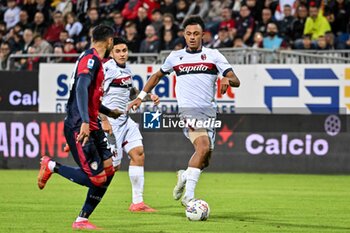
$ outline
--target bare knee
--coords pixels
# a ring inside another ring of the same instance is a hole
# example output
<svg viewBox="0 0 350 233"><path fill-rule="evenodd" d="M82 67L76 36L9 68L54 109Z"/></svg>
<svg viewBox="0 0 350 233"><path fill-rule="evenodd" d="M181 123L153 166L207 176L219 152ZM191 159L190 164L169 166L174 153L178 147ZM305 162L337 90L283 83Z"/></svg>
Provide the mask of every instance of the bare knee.
<svg viewBox="0 0 350 233"><path fill-rule="evenodd" d="M132 165L139 166L143 166L144 164L145 156L143 147L137 147L129 151L129 155L131 159L131 160L130 164Z"/></svg>
<svg viewBox="0 0 350 233"><path fill-rule="evenodd" d="M202 157L207 157L210 152L210 144L209 139L203 136L197 138L194 143L195 149L197 154L201 156Z"/></svg>

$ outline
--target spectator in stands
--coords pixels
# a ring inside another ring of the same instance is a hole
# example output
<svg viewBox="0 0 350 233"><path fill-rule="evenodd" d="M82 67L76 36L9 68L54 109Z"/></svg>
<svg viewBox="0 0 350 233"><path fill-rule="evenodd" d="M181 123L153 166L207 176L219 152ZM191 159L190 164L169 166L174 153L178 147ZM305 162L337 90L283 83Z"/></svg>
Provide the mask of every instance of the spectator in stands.
<svg viewBox="0 0 350 233"><path fill-rule="evenodd" d="M264 8L262 11L262 20L257 23L255 30L255 32L259 32L263 34L265 37L268 23L273 22L271 9L269 8Z"/></svg>
<svg viewBox="0 0 350 233"><path fill-rule="evenodd" d="M28 17L29 17L28 21L31 22L34 20L34 16L37 11L36 8L36 1L34 0L29 0L25 1L22 1L22 5L21 9L26 11L28 13Z"/></svg>
<svg viewBox="0 0 350 233"><path fill-rule="evenodd" d="M230 38L232 39L235 37L236 33L235 22L233 18L232 17L232 12L231 8L227 7L225 7L222 9L221 16L222 19L219 25L219 28L224 28L224 27L228 28ZM212 32L216 34L218 32L216 31Z"/></svg>
<svg viewBox="0 0 350 233"><path fill-rule="evenodd" d="M59 38L60 32L64 30L63 16L61 11L56 11L54 14L53 18L53 22L47 29L43 37L46 40L50 43L52 44L59 41Z"/></svg>
<svg viewBox="0 0 350 233"><path fill-rule="evenodd" d="M122 13L123 17L127 20L135 20L137 18L138 8L142 6L142 4L143 4L141 0L129 0L125 5L122 11Z"/></svg>
<svg viewBox="0 0 350 233"><path fill-rule="evenodd" d="M288 12L288 15L293 15L295 14L295 10L297 6L296 0L279 0L277 5L276 10L274 14L274 16L277 21L281 21L282 20L286 17L285 10L285 6L288 5L290 9L290 12Z"/></svg>
<svg viewBox="0 0 350 233"><path fill-rule="evenodd" d="M146 9L148 19L151 21L152 18L152 14L153 10L161 8L160 7L159 0L142 0L142 7Z"/></svg>
<svg viewBox="0 0 350 233"><path fill-rule="evenodd" d="M28 52L28 48L33 45L33 36L34 38L33 31L30 29L28 28L24 30L23 35L24 44L21 52L23 54L27 54Z"/></svg>
<svg viewBox="0 0 350 233"><path fill-rule="evenodd" d="M120 37L125 35L124 24L124 19L120 11L116 11L114 12L113 13L113 21L112 28L113 28L115 33L114 36L116 37Z"/></svg>
<svg viewBox="0 0 350 233"><path fill-rule="evenodd" d="M70 12L65 15L65 29L68 33L69 37L75 39L76 41L79 37L79 36L83 29L83 25L78 21L74 13L72 12Z"/></svg>
<svg viewBox="0 0 350 233"><path fill-rule="evenodd" d="M12 54L13 53L18 53L16 52L21 51L24 45L24 42L22 36L19 34L23 31L19 31L20 29L15 30L16 26L15 27L11 29L7 36L7 41L10 45Z"/></svg>
<svg viewBox="0 0 350 233"><path fill-rule="evenodd" d="M171 14L167 13L166 12L163 16L163 24L160 30L159 34L160 38L163 38L165 33L165 31L170 31L172 34L172 38L177 38L177 34L179 30L179 27L175 24L174 19L174 18Z"/></svg>
<svg viewBox="0 0 350 233"><path fill-rule="evenodd" d="M177 11L175 18L176 18L176 22L180 25L181 25L183 21L186 16L188 9L188 4L186 0L178 0L176 6L176 13Z"/></svg>
<svg viewBox="0 0 350 233"><path fill-rule="evenodd" d="M27 11L22 9L19 14L19 22L18 24L24 29L30 28L32 27L32 23L29 22L29 16Z"/></svg>
<svg viewBox="0 0 350 233"><path fill-rule="evenodd" d="M254 37L254 42L252 46L252 48L258 49L256 48L262 48L263 40L264 37L262 33L260 32L255 32Z"/></svg>
<svg viewBox="0 0 350 233"><path fill-rule="evenodd" d="M137 15L137 19L136 17L135 22L136 24L137 30L139 34L140 39L142 40L146 37L145 35L145 31L146 27L152 22L148 19L147 14L147 10L143 7L139 7L138 10Z"/></svg>
<svg viewBox="0 0 350 233"><path fill-rule="evenodd" d="M74 40L72 38L68 38L65 42L63 49L64 54L76 54L77 52L74 46ZM73 63L75 62L77 58L75 57L64 57L63 61L69 63Z"/></svg>
<svg viewBox="0 0 350 233"><path fill-rule="evenodd" d="M163 25L163 16L160 10L159 9L155 9L154 11L153 9L151 23L153 25L157 32L160 32L160 30Z"/></svg>
<svg viewBox="0 0 350 233"><path fill-rule="evenodd" d="M236 36L242 37L245 43L245 44L250 45L252 44L252 37L254 29L254 19L250 16L250 12L249 8L245 5L242 5L240 9L240 12L238 18L237 16L235 21L236 23L236 30L237 28Z"/></svg>
<svg viewBox="0 0 350 233"><path fill-rule="evenodd" d="M121 2L123 1L108 0L104 2L102 2L100 3L100 7L99 7L101 15L101 18L105 18L109 19L109 18L113 19L115 12L120 12L121 10Z"/></svg>
<svg viewBox="0 0 350 233"><path fill-rule="evenodd" d="M44 15L44 19L48 22L52 21L51 20L51 16L50 1L42 0L36 0L36 4L35 8L36 10L34 11L39 12L40 12Z"/></svg>
<svg viewBox="0 0 350 233"><path fill-rule="evenodd" d="M141 42L140 49L140 53L157 53L159 50L159 46L160 46L158 37L154 28L152 25L148 25L146 28L145 32L146 38Z"/></svg>
<svg viewBox="0 0 350 233"><path fill-rule="evenodd" d="M70 38L69 35L68 31L64 30L60 32L59 38L59 42L54 44L54 45L56 44L60 44L62 47L63 45L68 38Z"/></svg>
<svg viewBox="0 0 350 233"><path fill-rule="evenodd" d="M292 8L290 5L286 4L283 7L283 12L284 16L283 19L279 20L278 23L280 35L284 39L289 41L289 36L288 32L289 32L295 19L295 18L292 14Z"/></svg>
<svg viewBox="0 0 350 233"><path fill-rule="evenodd" d="M290 27L289 37L291 41L301 40L303 36L304 32L305 23L308 15L308 10L306 6L304 5L299 5L297 9L297 17L293 22L291 28Z"/></svg>
<svg viewBox="0 0 350 233"><path fill-rule="evenodd" d="M168 13L173 15L173 17L175 17L177 13L175 1L174 3L174 0L163 0L162 2L161 0L160 6L160 10L162 14Z"/></svg>
<svg viewBox="0 0 350 233"><path fill-rule="evenodd" d="M39 63L42 61L46 61L42 58L38 57L29 57L22 65L21 71L22 70L27 70L29 71L38 70L39 66ZM32 46L31 45L28 49L28 54L36 54L36 48L35 48Z"/></svg>
<svg viewBox="0 0 350 233"><path fill-rule="evenodd" d="M7 9L4 14L4 19L3 19L6 24L6 26L8 30L14 27L19 21L19 17L20 9L17 5L16 1L14 0L8 0L7 3Z"/></svg>
<svg viewBox="0 0 350 233"><path fill-rule="evenodd" d="M312 50L316 49L316 46L313 42L312 44L311 35L309 34L305 34L307 35L303 35L303 37L301 41L299 42L295 42L294 48L295 47L296 49L303 50Z"/></svg>
<svg viewBox="0 0 350 233"><path fill-rule="evenodd" d="M138 34L135 23L132 21L127 21L125 25L125 37L129 51L134 52L132 53L137 53L139 52L140 44L140 40L138 36ZM132 58L128 59L132 62L133 61Z"/></svg>
<svg viewBox="0 0 350 233"><path fill-rule="evenodd" d="M213 48L226 48L231 47L233 46L233 42L230 38L228 28L226 27L222 27L221 29L220 27L218 34L218 38L214 41Z"/></svg>
<svg viewBox="0 0 350 233"><path fill-rule="evenodd" d="M327 49L329 49L334 50L335 48L335 37L332 31L328 31L327 33L326 31L324 38L325 36L326 45Z"/></svg>
<svg viewBox="0 0 350 233"><path fill-rule="evenodd" d="M11 51L10 45L9 43L5 41L6 42L2 42L0 46L0 70L9 70L9 67L7 67L8 59L10 55Z"/></svg>
<svg viewBox="0 0 350 233"><path fill-rule="evenodd" d="M84 24L83 25L82 35L87 35L90 29L100 24L101 21L99 17L98 9L96 8L91 8L88 10L87 17L87 18Z"/></svg>
<svg viewBox="0 0 350 233"><path fill-rule="evenodd" d="M330 49L327 44L325 36L319 36L316 42L316 49L319 50L328 50Z"/></svg>
<svg viewBox="0 0 350 233"><path fill-rule="evenodd" d="M174 40L172 31L168 30L166 30L165 32L164 30L163 37L161 37L160 42L160 46L159 50L161 51L164 50L172 50L174 47L173 42L174 44Z"/></svg>
<svg viewBox="0 0 350 233"><path fill-rule="evenodd" d="M209 48L213 48L214 40L211 32L209 31L204 31L203 38L202 38L203 40L202 45L205 47Z"/></svg>
<svg viewBox="0 0 350 233"><path fill-rule="evenodd" d="M56 11L62 12L63 17L65 17L68 13L72 12L73 8L73 4L71 0L60 0L60 1L56 6L55 12Z"/></svg>
<svg viewBox="0 0 350 233"><path fill-rule="evenodd" d="M36 35L33 39L34 43L35 53L40 54L49 54L53 52L53 49L49 42L44 39L43 38L41 35Z"/></svg>
<svg viewBox="0 0 350 233"><path fill-rule="evenodd" d="M304 29L304 34L311 34L312 36L312 40L317 40L319 36L324 36L327 31L331 31L331 28L329 23L325 17L321 14L319 13L319 9L316 5L311 5L309 9L309 14L311 15L307 18Z"/></svg>
<svg viewBox="0 0 350 233"><path fill-rule="evenodd" d="M347 32L347 28L350 20L350 1L342 0L337 0L335 1L329 1L327 7L329 10L334 16L334 22L332 25L332 29L333 33L337 36L341 36L343 34Z"/></svg>
<svg viewBox="0 0 350 233"><path fill-rule="evenodd" d="M34 22L32 26L33 33L36 34L43 35L46 30L47 26L45 22L44 14L41 12L36 12L34 18Z"/></svg>
<svg viewBox="0 0 350 233"><path fill-rule="evenodd" d="M261 21L262 17L262 9L259 9L257 4L257 0L246 0L245 3L248 8L250 11L250 16L253 17L254 20L258 22Z"/></svg>
<svg viewBox="0 0 350 233"><path fill-rule="evenodd" d="M63 58L64 57L60 56L64 54L62 45L59 43L57 43L54 45L53 52L55 55L59 55L51 60L54 63L63 63L64 61L63 62Z"/></svg>
<svg viewBox="0 0 350 233"><path fill-rule="evenodd" d="M267 27L267 36L264 37L263 42L263 48L270 49L274 49L272 50L283 48L287 48L288 46L284 40L280 37L278 35L278 28L276 23L272 22L270 22Z"/></svg>
<svg viewBox="0 0 350 233"><path fill-rule="evenodd" d="M79 41L77 42L75 47L76 47L77 52L80 53L84 51L85 50L90 48L92 35L93 28L90 28L89 33L87 35L80 37Z"/></svg>
<svg viewBox="0 0 350 233"><path fill-rule="evenodd" d="M233 48L247 48L247 46L248 45L244 44L243 38L239 37L236 37L233 42Z"/></svg>
<svg viewBox="0 0 350 233"><path fill-rule="evenodd" d="M230 13L228 18L232 18L232 10L229 6L231 1L223 0L214 0L210 2L210 10L207 18L205 24L206 29L211 31L211 32L216 34L219 27L219 24L222 20L223 22L223 16L225 8L228 8L229 12Z"/></svg>
<svg viewBox="0 0 350 233"><path fill-rule="evenodd" d="M190 6L185 17L185 19L192 15L197 15L201 17L202 18L206 18L206 17L208 14L210 7L210 5L209 0L194 0Z"/></svg>

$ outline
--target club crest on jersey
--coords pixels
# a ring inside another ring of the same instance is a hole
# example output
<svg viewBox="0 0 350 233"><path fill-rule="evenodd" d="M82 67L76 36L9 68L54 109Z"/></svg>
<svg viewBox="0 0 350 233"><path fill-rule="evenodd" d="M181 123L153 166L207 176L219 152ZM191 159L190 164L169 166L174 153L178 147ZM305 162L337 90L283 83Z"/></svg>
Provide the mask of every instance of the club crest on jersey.
<svg viewBox="0 0 350 233"><path fill-rule="evenodd" d="M206 60L207 56L206 58L206 54L202 54L201 57L202 60Z"/></svg>
<svg viewBox="0 0 350 233"><path fill-rule="evenodd" d="M87 67L90 69L92 69L94 65L94 60L93 59L89 59L87 63Z"/></svg>
<svg viewBox="0 0 350 233"><path fill-rule="evenodd" d="M97 162L95 161L90 164L91 169L96 170L97 170L98 166Z"/></svg>

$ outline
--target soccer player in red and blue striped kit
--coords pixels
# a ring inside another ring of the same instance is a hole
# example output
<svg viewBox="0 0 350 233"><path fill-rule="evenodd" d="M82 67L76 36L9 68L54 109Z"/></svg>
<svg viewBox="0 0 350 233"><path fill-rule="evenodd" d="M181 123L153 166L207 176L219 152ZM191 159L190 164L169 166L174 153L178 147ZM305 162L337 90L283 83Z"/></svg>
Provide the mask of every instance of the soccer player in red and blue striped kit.
<svg viewBox="0 0 350 233"><path fill-rule="evenodd" d="M107 145L107 140L103 131L100 126L98 119L99 112L103 113L111 117L116 118L120 115L117 110L110 110L101 106L101 99L103 95L103 90L102 86L104 78L102 62L103 56L108 55L113 47L113 29L108 26L103 25L99 25L94 28L92 35L92 48L87 50L80 55L77 62L72 76L71 89L70 95L67 106L67 116L65 120L64 133L71 152L75 160L79 167L72 167L60 164L52 160L47 156L43 156L41 160L41 165L38 177L38 185L40 189L44 188L48 180L54 172L78 184L89 187L86 200L79 215L76 220L72 225L73 229L96 229L98 228L87 220L103 197L114 175L114 169L112 165L112 154Z"/></svg>

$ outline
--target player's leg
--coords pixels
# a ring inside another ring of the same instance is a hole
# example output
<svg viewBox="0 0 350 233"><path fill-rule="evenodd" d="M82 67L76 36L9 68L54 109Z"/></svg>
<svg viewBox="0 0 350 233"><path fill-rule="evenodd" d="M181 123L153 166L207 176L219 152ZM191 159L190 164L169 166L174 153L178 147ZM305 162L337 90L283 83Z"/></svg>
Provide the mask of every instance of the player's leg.
<svg viewBox="0 0 350 233"><path fill-rule="evenodd" d="M142 136L139 130L138 126L133 120L129 118L127 124L126 132L125 135L124 140L121 145L122 145L125 151L130 157L129 172L129 176L132 187L132 203L129 208L130 212L131 211L154 212L155 210L144 203L143 199L144 183L144 162L145 158L144 149L142 141Z"/></svg>
<svg viewBox="0 0 350 233"><path fill-rule="evenodd" d="M198 181L200 177L201 171L204 167L204 164L207 163L211 153L210 146L210 141L208 136L202 135L193 140L193 144L195 149L195 153L194 153L189 161L187 170L185 172L186 180L185 191L186 189L184 196L182 200L182 204L185 205L191 200L195 197L195 189Z"/></svg>
<svg viewBox="0 0 350 233"><path fill-rule="evenodd" d="M130 158L129 172L129 176L132 187L132 203L129 208L130 211L135 212L152 212L157 211L145 204L143 199L144 183L144 158L145 160L144 150L141 139L136 141L129 143L133 148L129 150L128 154ZM132 146L135 145L135 147Z"/></svg>
<svg viewBox="0 0 350 233"><path fill-rule="evenodd" d="M97 170L101 170L101 166L103 171L97 175L100 176L104 175L105 179L104 183L100 185L96 185L93 187L89 188L87 195L86 200L80 213L75 222L74 222L72 227L76 229L85 229L88 227L83 227L88 223L88 218L92 213L98 204L99 204L107 190L107 189L111 182L113 178L114 174L114 169L112 163L112 154L108 148L107 149L107 144L105 136L102 131L95 132L94 139L95 145L97 149L97 154L103 162L98 164Z"/></svg>
<svg viewBox="0 0 350 233"><path fill-rule="evenodd" d="M99 161L88 161L86 156L86 152L92 149L89 147L94 147L93 142L89 141L86 146L82 147L80 143L76 143L76 138L77 132L74 132L71 128L65 127L64 131L67 142L70 148L70 150L76 163L80 166L78 167L74 167L63 165L59 163L54 161L47 156L43 156L41 160L41 165L38 177L38 185L40 189L44 188L48 180L53 173L57 173L69 180L84 186L91 187L95 186L93 182L99 182L99 179L103 181L104 177L97 177L92 175L90 166L95 167ZM93 177L92 180L89 178Z"/></svg>

